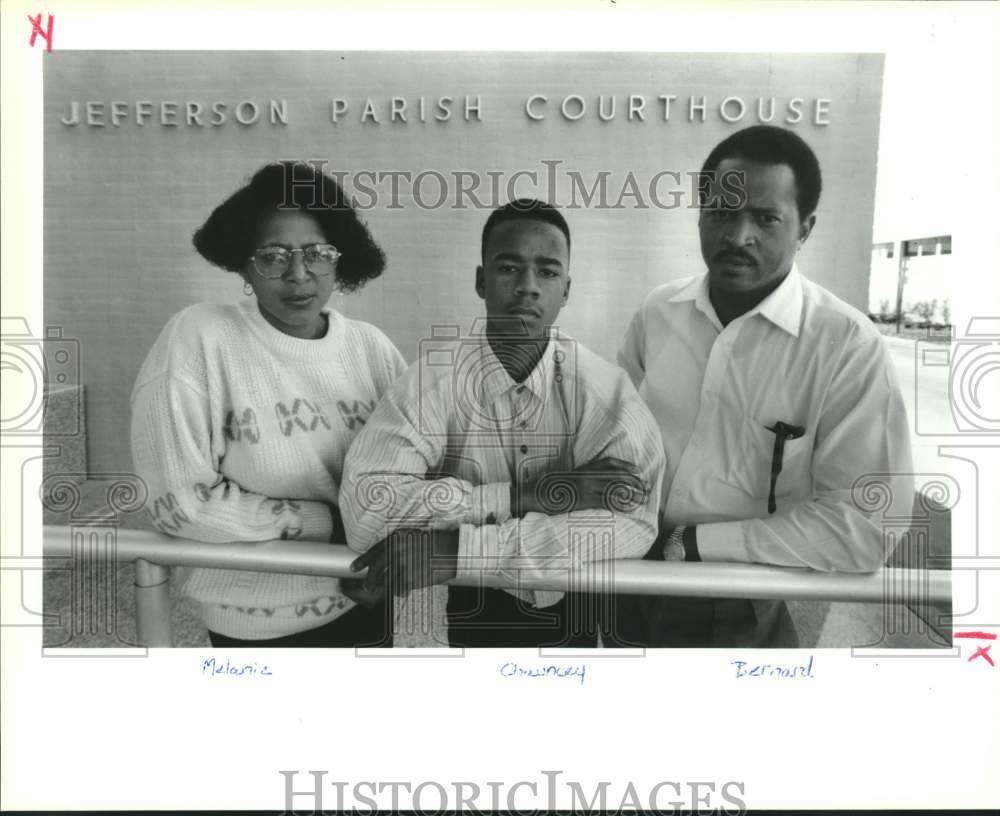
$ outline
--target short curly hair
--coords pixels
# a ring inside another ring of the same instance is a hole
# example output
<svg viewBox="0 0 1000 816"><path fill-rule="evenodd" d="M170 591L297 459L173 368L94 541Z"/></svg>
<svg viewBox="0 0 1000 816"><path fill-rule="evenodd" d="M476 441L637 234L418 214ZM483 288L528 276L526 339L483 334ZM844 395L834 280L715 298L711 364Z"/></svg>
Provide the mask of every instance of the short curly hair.
<svg viewBox="0 0 1000 816"><path fill-rule="evenodd" d="M554 206L536 199L526 198L513 200L502 206L492 211L483 228L481 239L481 254L485 260L486 248L490 234L497 226L508 221L519 220L537 220L550 224L560 230L566 239L567 247L570 248L570 231L567 223L561 212Z"/></svg>
<svg viewBox="0 0 1000 816"><path fill-rule="evenodd" d="M346 293L356 290L381 274L385 267L385 256L349 202L337 181L310 164L298 161L282 161L266 165L255 173L248 184L237 191L216 208L193 236L193 246L210 263L229 271L242 273L254 249L254 234L263 217L279 209L299 209L315 219L326 239L340 251L336 274L338 288Z"/></svg>
<svg viewBox="0 0 1000 816"><path fill-rule="evenodd" d="M714 173L724 159L739 159L773 165L786 164L792 169L796 182L797 204L800 220L816 212L822 188L822 179L819 162L814 152L802 138L790 130L770 125L757 125L735 132L721 142L711 151L702 168L702 176ZM702 207L706 204L704 187L700 192Z"/></svg>

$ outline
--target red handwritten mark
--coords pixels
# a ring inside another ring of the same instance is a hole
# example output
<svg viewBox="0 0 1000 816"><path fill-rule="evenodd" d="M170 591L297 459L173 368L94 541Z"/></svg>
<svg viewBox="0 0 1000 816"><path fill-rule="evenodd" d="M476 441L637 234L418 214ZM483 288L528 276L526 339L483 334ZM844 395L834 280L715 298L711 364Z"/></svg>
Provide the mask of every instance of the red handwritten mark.
<svg viewBox="0 0 1000 816"><path fill-rule="evenodd" d="M955 638L968 638L973 639L996 640L997 635L993 633L974 631L971 632L962 632L953 634Z"/></svg>
<svg viewBox="0 0 1000 816"><path fill-rule="evenodd" d="M30 37L29 44L30 48L35 46L37 36L41 36L46 42L46 50L51 52L52 46L54 19L53 15L49 13L45 32L41 26L42 13L35 16L28 15L27 18L32 25L32 31Z"/></svg>
<svg viewBox="0 0 1000 816"><path fill-rule="evenodd" d="M976 658L982 656L991 666L995 666L994 662L987 653L992 646L985 646L987 647L978 646L975 654L972 655L969 659L969 663Z"/></svg>

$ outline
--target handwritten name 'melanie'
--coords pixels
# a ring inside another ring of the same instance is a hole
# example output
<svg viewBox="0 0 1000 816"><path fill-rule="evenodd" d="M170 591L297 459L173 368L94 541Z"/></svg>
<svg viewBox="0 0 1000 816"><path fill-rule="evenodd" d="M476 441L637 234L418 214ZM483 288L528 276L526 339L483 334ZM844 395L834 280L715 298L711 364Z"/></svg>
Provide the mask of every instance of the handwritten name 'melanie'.
<svg viewBox="0 0 1000 816"><path fill-rule="evenodd" d="M805 664L795 665L761 664L750 664L744 661L736 660L730 661L736 668L736 678L751 677L773 677L786 678L807 677L811 678L815 676L813 672L813 656L810 656Z"/></svg>
<svg viewBox="0 0 1000 816"><path fill-rule="evenodd" d="M552 677L578 677L581 685L585 682L586 664L571 666L546 665L538 666L522 666L513 662L507 662L500 665L499 672L502 677L524 677L529 678Z"/></svg>
<svg viewBox="0 0 1000 816"><path fill-rule="evenodd" d="M245 664L234 663L228 657L224 662L213 657L202 661L202 674L214 676L218 675L235 676L271 676L272 673L268 664L249 663Z"/></svg>

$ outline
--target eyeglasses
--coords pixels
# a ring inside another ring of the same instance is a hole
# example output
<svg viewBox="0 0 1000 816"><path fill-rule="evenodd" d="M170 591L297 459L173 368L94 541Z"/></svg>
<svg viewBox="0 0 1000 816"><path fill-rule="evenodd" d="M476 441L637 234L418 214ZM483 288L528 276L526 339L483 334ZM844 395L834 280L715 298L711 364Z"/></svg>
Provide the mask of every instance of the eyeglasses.
<svg viewBox="0 0 1000 816"><path fill-rule="evenodd" d="M258 274L267 279L278 279L287 274L292 264L292 258L295 253L301 253L305 268L315 276L327 276L336 272L337 262L341 254L332 244L315 244L297 249L290 249L279 246L267 246L257 249L251 259Z"/></svg>

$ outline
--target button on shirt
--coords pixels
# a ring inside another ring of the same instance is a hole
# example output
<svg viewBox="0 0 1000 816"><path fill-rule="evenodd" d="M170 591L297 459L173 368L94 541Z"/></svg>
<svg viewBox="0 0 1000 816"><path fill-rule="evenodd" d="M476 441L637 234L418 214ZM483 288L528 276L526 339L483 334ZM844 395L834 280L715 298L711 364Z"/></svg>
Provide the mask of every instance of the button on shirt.
<svg viewBox="0 0 1000 816"><path fill-rule="evenodd" d="M660 424L667 459L662 506L666 525L696 525L699 556L706 561L755 562L826 570L869 571L881 566L889 555L883 543L881 518L910 515L913 497L909 428L900 389L880 335L867 317L800 275L795 267L775 291L751 311L723 327L710 303L707 275L666 284L651 293L630 324L619 359ZM775 487L776 513L767 513L775 435L769 429L777 420L806 429L803 436L784 443L783 466Z"/></svg>
<svg viewBox="0 0 1000 816"><path fill-rule="evenodd" d="M482 333L425 354L387 393L348 452L339 502L351 547L363 552L401 526L460 530L458 574L529 578L566 576L573 565L615 558L642 557L655 539L664 454L656 422L623 371L597 357L570 338L553 331L541 360L521 385L511 379ZM555 483L539 489L552 504L552 514L529 513L519 519L511 516L510 485L577 467L605 456L633 462L649 492L643 499L617 511L591 510L564 512L566 495ZM518 590L511 593L542 608L558 602L562 592Z"/></svg>

